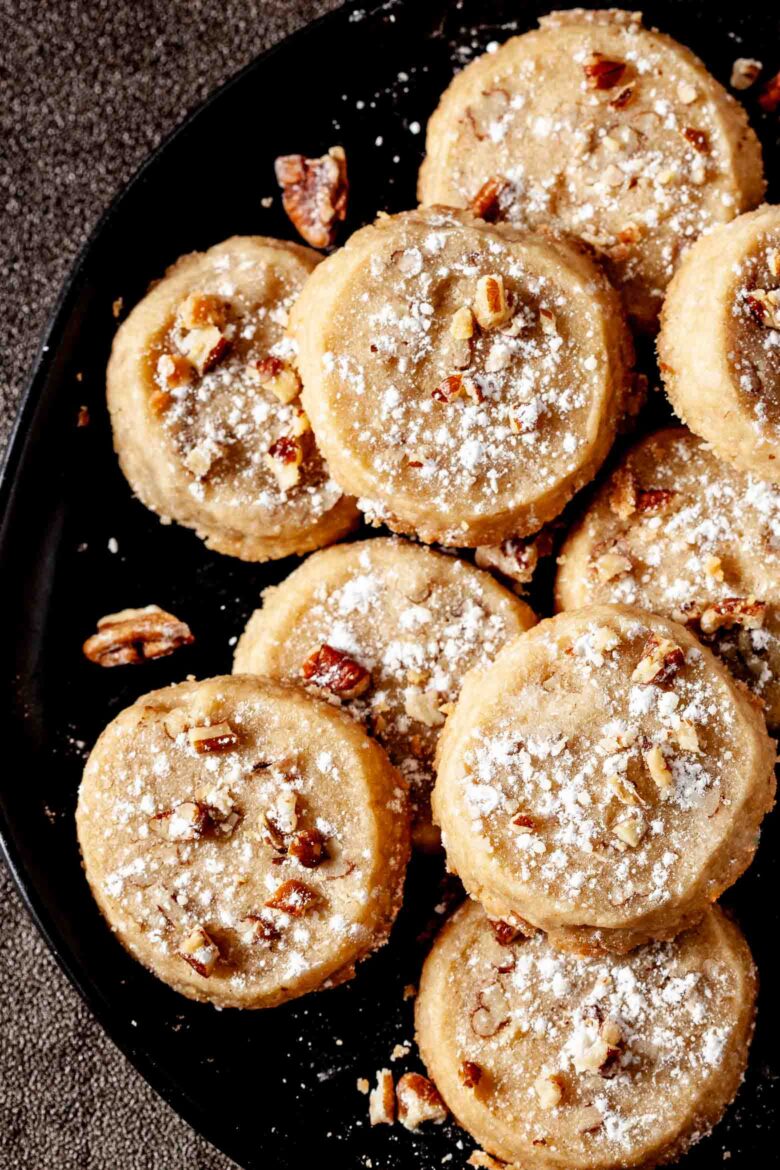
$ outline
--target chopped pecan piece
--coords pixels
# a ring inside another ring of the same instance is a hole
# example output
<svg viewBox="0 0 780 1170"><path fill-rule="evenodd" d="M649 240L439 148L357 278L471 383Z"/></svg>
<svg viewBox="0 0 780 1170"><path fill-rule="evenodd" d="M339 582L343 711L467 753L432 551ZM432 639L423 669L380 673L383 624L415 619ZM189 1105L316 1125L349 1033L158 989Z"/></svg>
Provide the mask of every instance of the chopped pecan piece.
<svg viewBox="0 0 780 1170"><path fill-rule="evenodd" d="M219 295L192 292L178 308L177 319L180 326L186 330L198 329L210 326L216 326L221 330L227 322L230 305Z"/></svg>
<svg viewBox="0 0 780 1170"><path fill-rule="evenodd" d="M509 184L504 178L492 177L485 182L474 197L470 205L472 213L487 222L496 222L501 216L501 196L507 191Z"/></svg>
<svg viewBox="0 0 780 1170"><path fill-rule="evenodd" d="M483 1068L478 1064L469 1060L463 1060L460 1065L458 1072L459 1078L464 1087L471 1089L476 1089L480 1084L483 1078Z"/></svg>
<svg viewBox="0 0 780 1170"><path fill-rule="evenodd" d="M443 403L447 403L451 402L465 392L464 379L461 374L454 374L446 377L437 385L431 393L431 397L436 401Z"/></svg>
<svg viewBox="0 0 780 1170"><path fill-rule="evenodd" d="M621 468L614 474L609 493L609 506L611 511L621 519L626 520L636 511L638 491L636 476L629 468Z"/></svg>
<svg viewBox="0 0 780 1170"><path fill-rule="evenodd" d="M487 985L479 990L476 999L476 1005L470 1015L470 1025L476 1035L484 1039L494 1036L509 1022L509 1011L505 993L500 983L495 982Z"/></svg>
<svg viewBox="0 0 780 1170"><path fill-rule="evenodd" d="M453 314L450 324L450 335L457 340L468 340L474 335L474 318L471 309L467 306L462 306Z"/></svg>
<svg viewBox="0 0 780 1170"><path fill-rule="evenodd" d="M479 567L494 570L519 584L525 584L531 581L540 558L547 556L552 552L553 542L550 533L543 531L532 537L515 537L507 539L499 545L478 547L475 551L475 562Z"/></svg>
<svg viewBox="0 0 780 1170"><path fill-rule="evenodd" d="M251 362L247 367L247 374L250 380L266 389L275 395L281 403L287 404L294 400L300 393L301 385L297 372L290 364L277 357L270 355L255 362Z"/></svg>
<svg viewBox="0 0 780 1170"><path fill-rule="evenodd" d="M474 314L481 328L488 330L496 329L507 322L513 314L507 298L503 278L500 274L489 274L482 276L478 279L474 304Z"/></svg>
<svg viewBox="0 0 780 1170"><path fill-rule="evenodd" d="M285 838L294 832L297 827L299 815L299 799L296 793L291 789L287 788L278 795L272 807L265 812L265 822L271 832L275 845L279 838Z"/></svg>
<svg viewBox="0 0 780 1170"><path fill-rule="evenodd" d="M780 72L764 84L758 99L760 107L766 112L774 112L780 108Z"/></svg>
<svg viewBox="0 0 780 1170"><path fill-rule="evenodd" d="M327 852L325 848L325 837L317 828L310 828L297 832L290 843L288 850L289 856L295 859L302 867L312 869L320 865L327 857Z"/></svg>
<svg viewBox="0 0 780 1170"><path fill-rule="evenodd" d="M598 1037L583 1051L574 1056L574 1067L577 1072L598 1072L606 1078L614 1075L619 1065L620 1057L625 1048L624 1040L619 1026L614 1020L608 1019L601 1026Z"/></svg>
<svg viewBox="0 0 780 1170"><path fill-rule="evenodd" d="M626 108L633 100L635 93L635 84L630 84L621 89L615 97L610 100L609 104L613 109L620 110Z"/></svg>
<svg viewBox="0 0 780 1170"><path fill-rule="evenodd" d="M672 685L675 676L685 664L685 656L681 648L668 639L651 634L646 641L642 656L632 675L632 681L645 685L651 684L664 688Z"/></svg>
<svg viewBox="0 0 780 1170"><path fill-rule="evenodd" d="M754 289L746 298L746 303L753 317L764 326L775 329L780 329L780 289L767 291L762 289Z"/></svg>
<svg viewBox="0 0 780 1170"><path fill-rule="evenodd" d="M620 60L612 59L601 53L594 51L584 63L583 68L588 88L598 90L607 90L616 87L622 80L626 71L626 63Z"/></svg>
<svg viewBox="0 0 780 1170"><path fill-rule="evenodd" d="M542 1074L534 1081L534 1089L541 1105L546 1109L556 1108L563 1101L565 1082L561 1073Z"/></svg>
<svg viewBox="0 0 780 1170"><path fill-rule="evenodd" d="M700 626L702 633L709 635L724 627L740 626L747 629L757 629L763 626L766 614L766 603L749 596L749 598L728 598L707 607L703 612L700 619Z"/></svg>
<svg viewBox="0 0 780 1170"><path fill-rule="evenodd" d="M674 736L681 750L699 754L701 750L699 743L697 730L694 724L688 720L682 719L674 730Z"/></svg>
<svg viewBox="0 0 780 1170"><path fill-rule="evenodd" d="M517 927L503 920L490 920L490 926L496 940L500 946L509 946L522 936L522 931Z"/></svg>
<svg viewBox="0 0 780 1170"><path fill-rule="evenodd" d="M371 682L371 673L345 653L334 648L327 644L323 644L303 662L301 671L305 681L346 699L353 699L365 693Z"/></svg>
<svg viewBox="0 0 780 1170"><path fill-rule="evenodd" d="M646 831L646 826L641 815L636 812L615 823L612 828L613 833L623 845L634 848L639 844Z"/></svg>
<svg viewBox="0 0 780 1170"><path fill-rule="evenodd" d="M624 555L614 552L607 552L598 557L593 564L600 583L606 583L631 571L633 567L631 560Z"/></svg>
<svg viewBox="0 0 780 1170"><path fill-rule="evenodd" d="M281 938L281 932L270 919L261 915L247 915L242 920L244 927L243 933L244 941L250 945L260 945L269 944Z"/></svg>
<svg viewBox="0 0 780 1170"><path fill-rule="evenodd" d="M268 908L275 909L294 917L302 917L319 902L320 898L316 891L306 884L295 879L291 879L284 882L278 887L272 896L265 904Z"/></svg>
<svg viewBox="0 0 780 1170"><path fill-rule="evenodd" d="M220 957L219 949L214 941L202 926L197 925L186 938L177 954L194 970L204 978L208 978L212 973Z"/></svg>
<svg viewBox="0 0 780 1170"><path fill-rule="evenodd" d="M83 645L83 653L91 661L105 667L140 663L146 660L169 655L182 646L191 644L194 639L189 627L171 614L154 605L138 609L127 609L102 617L97 624L97 633L86 640Z"/></svg>
<svg viewBox="0 0 780 1170"><path fill-rule="evenodd" d="M512 825L519 835L537 832L539 824L536 818L527 814L520 813L512 818Z"/></svg>
<svg viewBox="0 0 780 1170"><path fill-rule="evenodd" d="M275 163L276 178L282 190L282 199L284 210L300 235L314 248L326 248L334 243L339 225L346 217L349 186L345 152L341 146L329 148L328 154L316 159L311 159L299 154L278 157Z"/></svg>
<svg viewBox="0 0 780 1170"><path fill-rule="evenodd" d="M691 127L685 127L682 132L683 136L693 147L696 152L703 154L709 153L710 149L709 137L705 131Z"/></svg>
<svg viewBox="0 0 780 1170"><path fill-rule="evenodd" d="M741 91L750 88L758 78L763 68L762 62L755 59L741 57L734 60L730 79L730 83L733 88Z"/></svg>
<svg viewBox="0 0 780 1170"><path fill-rule="evenodd" d="M159 357L156 367L157 379L166 389L176 389L192 381L195 371L193 365L184 355L165 353Z"/></svg>
<svg viewBox="0 0 780 1170"><path fill-rule="evenodd" d="M644 514L656 515L665 512L677 494L675 490L665 489L639 489L637 493L636 504L637 511Z"/></svg>
<svg viewBox="0 0 780 1170"><path fill-rule="evenodd" d="M199 328L194 328L185 333L180 342L180 348L194 366L198 372L202 376L214 368L227 354L231 345L229 340L216 325Z"/></svg>
<svg viewBox="0 0 780 1170"><path fill-rule="evenodd" d="M211 754L229 751L235 748L239 742L239 737L227 721L222 721L215 724L206 726L190 727L187 733L190 744L198 754Z"/></svg>
<svg viewBox="0 0 780 1170"><path fill-rule="evenodd" d="M408 1129L414 1131L426 1122L441 1124L447 1117L446 1107L437 1089L429 1079L417 1073L409 1072L401 1077L396 1088L396 1093L399 1121Z"/></svg>
<svg viewBox="0 0 780 1170"><path fill-rule="evenodd" d="M371 1127L382 1124L392 1125L395 1121L396 1111L395 1090L392 1073L388 1068L378 1069L376 1075L376 1085L369 1095L369 1119Z"/></svg>
<svg viewBox="0 0 780 1170"><path fill-rule="evenodd" d="M276 478L280 488L286 491L296 486L300 480L300 470L303 460L303 448L299 438L292 436L281 436L272 443L265 457L266 464L271 470Z"/></svg>
<svg viewBox="0 0 780 1170"><path fill-rule="evenodd" d="M445 722L445 717L440 708L441 697L439 693L433 690L411 691L406 695L404 710L409 717L429 727L441 726Z"/></svg>
<svg viewBox="0 0 780 1170"><path fill-rule="evenodd" d="M196 801L184 801L169 809L155 815L150 822L150 827L156 834L169 840L182 841L193 841L199 839L209 827L210 822L209 807L203 803Z"/></svg>
<svg viewBox="0 0 780 1170"><path fill-rule="evenodd" d="M643 752L643 757L651 777L658 788L661 795L664 799L670 795L674 785L674 778L661 749L658 745L653 745Z"/></svg>

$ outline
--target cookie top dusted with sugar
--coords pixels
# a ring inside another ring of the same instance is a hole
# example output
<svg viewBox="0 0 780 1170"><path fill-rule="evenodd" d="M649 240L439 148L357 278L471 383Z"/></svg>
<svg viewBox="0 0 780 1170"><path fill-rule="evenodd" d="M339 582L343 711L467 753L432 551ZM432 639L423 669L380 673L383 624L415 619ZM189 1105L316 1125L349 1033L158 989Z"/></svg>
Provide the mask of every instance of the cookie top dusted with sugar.
<svg viewBox="0 0 780 1170"><path fill-rule="evenodd" d="M552 224L589 241L604 258L611 278L624 292L629 313L642 328L654 328L666 286L684 249L703 232L757 205L764 192L761 148L743 110L690 51L663 34L643 28L640 13L575 9L542 17L539 27L476 59L454 78L427 126L427 154L419 176L419 201L471 207L486 218L525 225Z"/></svg>
<svg viewBox="0 0 780 1170"><path fill-rule="evenodd" d="M309 551L344 535L357 521L357 511L333 481L317 449L299 398L300 384L291 361L291 348L284 336L290 310L319 254L297 245L261 237L235 237L204 252L182 257L135 307L117 333L107 373L107 390L115 447L123 470L138 498L163 517L195 529L212 550L256 561Z"/></svg>
<svg viewBox="0 0 780 1170"><path fill-rule="evenodd" d="M618 296L586 251L561 240L485 223L464 212L433 208L385 217L358 232L313 273L291 315L291 333L297 342L304 404L320 446L339 484L356 497L367 517L430 542L473 547L535 532L594 474L609 449L630 388L631 345Z"/></svg>
<svg viewBox="0 0 780 1170"><path fill-rule="evenodd" d="M726 669L685 627L627 606L596 606L564 613L539 624L505 648L488 671L472 681L468 678L441 737L433 810L451 866L492 917L542 928L562 947L624 951L651 938L669 937L695 920L746 869L755 851L760 823L773 802L775 744L767 735L763 717Z"/></svg>
<svg viewBox="0 0 780 1170"><path fill-rule="evenodd" d="M120 942L155 974L184 995L220 1006L265 1008L352 977L355 964L384 942L400 904L409 844L406 786L381 749L346 715L296 689L254 678L230 676L172 686L143 696L105 728L89 757L79 793L77 825L87 878L100 908Z"/></svg>
<svg viewBox="0 0 780 1170"><path fill-rule="evenodd" d="M235 670L304 684L343 706L377 738L409 783L413 814L413 839L420 848L438 845L438 834L430 822L430 792L433 782L433 756L440 729L458 694L463 676L473 668L487 666L504 644L536 622L532 610L488 574L464 562L399 539L377 539L338 546L312 556L280 585L265 591L262 608L253 613L236 649Z"/></svg>
<svg viewBox="0 0 780 1170"><path fill-rule="evenodd" d="M668 428L642 439L623 459L569 534L561 553L555 589L557 608L566 610L597 603L623 603L663 614L689 626L761 700L770 729L780 724L780 488L740 472L716 458L704 442L683 428Z"/></svg>
<svg viewBox="0 0 780 1170"><path fill-rule="evenodd" d="M735 925L718 909L708 910L699 925L669 942L650 943L626 956L585 957L557 951L542 934L500 945L480 907L467 902L442 929L424 966L416 1007L417 1037L428 1071L453 1114L486 1150L511 1164L534 1170L612 1170L617 1166L650 1166L674 1160L716 1123L736 1093L745 1067L755 1012L756 976L747 944Z"/></svg>
<svg viewBox="0 0 780 1170"><path fill-rule="evenodd" d="M703 237L690 250L669 289L662 316L662 326L658 341L659 363L665 387L676 413L692 430L707 440L720 458L747 473L780 484L780 206L764 206Z"/></svg>

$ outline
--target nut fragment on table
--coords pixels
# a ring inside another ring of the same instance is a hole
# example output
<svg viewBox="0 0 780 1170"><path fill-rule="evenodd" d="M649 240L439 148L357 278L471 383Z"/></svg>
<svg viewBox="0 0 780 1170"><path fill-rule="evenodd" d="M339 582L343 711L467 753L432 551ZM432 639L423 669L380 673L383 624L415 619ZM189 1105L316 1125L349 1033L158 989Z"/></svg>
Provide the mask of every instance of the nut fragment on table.
<svg viewBox="0 0 780 1170"><path fill-rule="evenodd" d="M417 1073L405 1073L399 1080L396 1090L399 1122L410 1130L415 1130L428 1121L439 1125L447 1118L447 1109L435 1085L427 1078Z"/></svg>
<svg viewBox="0 0 780 1170"><path fill-rule="evenodd" d="M83 653L90 661L105 667L139 663L171 654L178 648L192 643L194 638L188 626L173 615L153 604L139 609L130 608L99 618L97 625L97 632L83 643Z"/></svg>
<svg viewBox="0 0 780 1170"><path fill-rule="evenodd" d="M376 1085L369 1094L369 1119L371 1127L382 1124L392 1125L395 1121L396 1111L396 1099L392 1073L388 1068L378 1069L376 1075Z"/></svg>
<svg viewBox="0 0 780 1170"><path fill-rule="evenodd" d="M341 146L333 146L322 158L310 159L299 153L276 158L275 171L277 180L282 190L282 203L286 213L298 232L314 248L326 248L334 243L339 225L346 217L349 187L345 152Z"/></svg>

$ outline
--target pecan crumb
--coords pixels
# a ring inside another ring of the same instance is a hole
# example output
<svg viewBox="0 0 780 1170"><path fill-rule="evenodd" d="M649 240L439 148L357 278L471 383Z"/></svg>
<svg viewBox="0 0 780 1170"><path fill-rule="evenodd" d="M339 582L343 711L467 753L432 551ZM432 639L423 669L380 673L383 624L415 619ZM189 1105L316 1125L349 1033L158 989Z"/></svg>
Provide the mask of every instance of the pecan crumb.
<svg viewBox="0 0 780 1170"><path fill-rule="evenodd" d="M376 1070L376 1085L369 1095L369 1119L371 1127L382 1124L392 1125L395 1121L396 1109L395 1091L392 1073L388 1068Z"/></svg>
<svg viewBox="0 0 780 1170"><path fill-rule="evenodd" d="M730 79L730 83L733 88L741 91L749 88L755 83L763 68L762 61L750 58L741 57L734 60Z"/></svg>
<svg viewBox="0 0 780 1170"><path fill-rule="evenodd" d="M286 491L297 485L300 480L300 470L303 460L303 448L299 439L293 436L281 436L272 443L265 457L266 464L273 473L281 489Z"/></svg>
<svg viewBox="0 0 780 1170"><path fill-rule="evenodd" d="M281 932L270 919L261 915L247 915L241 920L244 925L243 937L246 944L257 945L269 944L281 938Z"/></svg>
<svg viewBox="0 0 780 1170"><path fill-rule="evenodd" d="M559 1072L554 1074L543 1074L536 1078L534 1085L534 1089L542 1107L546 1109L556 1108L563 1101L564 1087L564 1078Z"/></svg>
<svg viewBox="0 0 780 1170"><path fill-rule="evenodd" d="M97 623L97 632L83 643L83 653L90 661L105 667L140 663L146 660L169 655L182 646L192 644L194 638L188 626L171 614L154 605L136 609L129 608L100 618Z"/></svg>
<svg viewBox="0 0 780 1170"><path fill-rule="evenodd" d="M296 370L288 363L274 356L270 355L262 359L251 363L247 367L247 375L250 381L259 385L271 392L283 404L288 404L300 394L301 384Z"/></svg>
<svg viewBox="0 0 780 1170"><path fill-rule="evenodd" d="M447 1110L437 1089L429 1079L417 1073L405 1073L398 1082L396 1093L399 1121L409 1130L416 1130L427 1121L440 1124L447 1118Z"/></svg>
<svg viewBox="0 0 780 1170"><path fill-rule="evenodd" d="M693 147L698 153L706 154L710 151L709 137L705 131L691 127L685 127L682 131L683 136Z"/></svg>
<svg viewBox="0 0 780 1170"><path fill-rule="evenodd" d="M322 157L315 159L308 158L301 154L282 156L276 159L275 168L276 178L282 190L282 201L285 212L299 233L313 248L326 248L334 243L339 225L346 217L349 187L345 152L341 146L334 146Z"/></svg>
<svg viewBox="0 0 780 1170"><path fill-rule="evenodd" d="M749 598L726 598L707 607L701 615L700 626L702 633L709 635L724 627L740 626L747 629L758 629L763 626L766 614L766 603L749 596Z"/></svg>

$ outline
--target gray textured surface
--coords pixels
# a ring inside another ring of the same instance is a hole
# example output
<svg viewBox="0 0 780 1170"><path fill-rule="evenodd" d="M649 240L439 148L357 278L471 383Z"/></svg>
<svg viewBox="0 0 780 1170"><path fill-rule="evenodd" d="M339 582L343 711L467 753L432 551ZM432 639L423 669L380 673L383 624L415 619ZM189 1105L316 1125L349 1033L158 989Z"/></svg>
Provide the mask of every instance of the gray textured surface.
<svg viewBox="0 0 780 1170"><path fill-rule="evenodd" d="M4 447L21 390L56 292L98 215L159 140L210 91L266 47L300 25L339 4L333 0L0 0L0 223L0 319L4 324L0 361L0 450ZM233 1165L193 1133L152 1092L107 1039L56 966L24 910L0 862L0 1151L1 1170L226 1170Z"/></svg>

